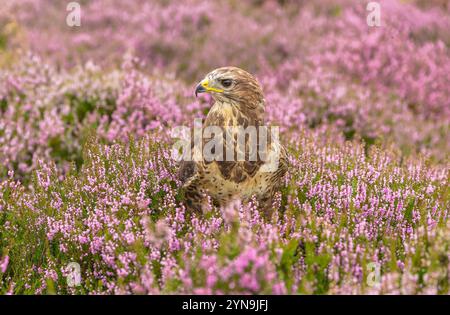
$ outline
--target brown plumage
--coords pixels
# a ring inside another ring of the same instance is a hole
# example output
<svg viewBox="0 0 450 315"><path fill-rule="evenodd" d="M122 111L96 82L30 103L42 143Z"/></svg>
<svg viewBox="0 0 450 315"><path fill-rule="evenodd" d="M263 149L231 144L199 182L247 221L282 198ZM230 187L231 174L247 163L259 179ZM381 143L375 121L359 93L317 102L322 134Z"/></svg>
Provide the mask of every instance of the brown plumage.
<svg viewBox="0 0 450 315"><path fill-rule="evenodd" d="M256 79L246 71L235 67L223 67L210 72L196 88L196 94L206 92L210 93L214 99L214 103L203 123L203 131L206 127L219 126L223 132L223 138L218 139L222 148L222 153L226 156L227 149L231 147L234 155L232 160L209 160L202 155L200 161L181 161L179 176L185 191L186 207L191 210L201 211L205 196L209 195L217 206L225 206L231 201L235 199L246 201L255 196L258 200L266 215L270 215L274 193L280 186L283 177L287 170L287 162L286 153L283 147L271 137L270 128L267 134L267 150L264 150L265 146L259 147L260 151L256 158L251 158L250 136L245 137L245 145L244 160L237 160L237 129L253 126L257 129L264 124L265 102L262 90ZM265 154L279 163L274 168L267 172L268 160L261 157ZM199 147L192 142L193 152L203 153ZM203 148L214 136L202 139ZM230 132L232 141L226 141L226 132ZM221 153L212 150L212 155ZM258 135L258 145L262 138Z"/></svg>

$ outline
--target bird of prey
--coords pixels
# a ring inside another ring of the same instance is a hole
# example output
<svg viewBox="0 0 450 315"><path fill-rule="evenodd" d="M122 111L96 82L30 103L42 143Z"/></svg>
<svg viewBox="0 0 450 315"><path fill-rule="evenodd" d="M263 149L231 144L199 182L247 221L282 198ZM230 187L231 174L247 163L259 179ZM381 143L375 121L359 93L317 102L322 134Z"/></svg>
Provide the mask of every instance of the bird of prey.
<svg viewBox="0 0 450 315"><path fill-rule="evenodd" d="M258 147L256 157L250 135L244 135L244 145L240 147L237 133L252 126L259 131L259 127L264 127L265 101L262 90L257 80L249 73L237 67L223 67L213 70L196 87L195 94L204 93L211 94L214 102L202 124L203 132L209 127L221 128L223 132L219 138L215 138L215 132L204 136L201 140L202 148L206 149L206 143L212 139L219 139L222 150L211 149L214 159L203 156L199 159L181 161L179 172L179 178L183 184L186 209L194 211L201 211L207 195L211 197L215 205L222 207L237 199L246 202L256 197L259 205L267 217L271 215L274 194L280 186L283 177L287 170L287 158L285 149L275 138L268 127L265 138L257 133ZM225 158L226 152L231 145L233 158ZM191 140L193 151L199 154L198 146ZM222 159L216 157L220 152ZM264 138L266 143L260 144ZM242 153L239 160L238 152ZM204 150L199 152L204 155Z"/></svg>

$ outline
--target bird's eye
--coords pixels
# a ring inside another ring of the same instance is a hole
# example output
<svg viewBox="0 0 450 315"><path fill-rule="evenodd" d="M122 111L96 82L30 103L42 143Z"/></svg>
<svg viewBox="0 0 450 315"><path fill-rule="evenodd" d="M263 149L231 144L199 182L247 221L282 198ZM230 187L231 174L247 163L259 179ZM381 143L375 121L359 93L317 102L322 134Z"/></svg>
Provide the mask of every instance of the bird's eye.
<svg viewBox="0 0 450 315"><path fill-rule="evenodd" d="M222 86L226 87L230 87L232 83L232 80L230 79L225 79L221 80L221 82Z"/></svg>

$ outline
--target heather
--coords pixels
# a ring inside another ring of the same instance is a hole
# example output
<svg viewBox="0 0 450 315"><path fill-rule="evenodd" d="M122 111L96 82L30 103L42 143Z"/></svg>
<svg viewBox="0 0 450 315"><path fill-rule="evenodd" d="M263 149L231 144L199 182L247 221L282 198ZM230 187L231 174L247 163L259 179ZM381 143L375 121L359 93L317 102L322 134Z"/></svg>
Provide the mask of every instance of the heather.
<svg viewBox="0 0 450 315"><path fill-rule="evenodd" d="M380 1L382 27L368 27L364 1L245 1L80 1L83 26L70 28L65 24L66 10L64 1L22 0L0 2L0 257L0 294L237 294L448 294L450 277L449 173L450 67L450 10L446 1ZM255 74L265 91L267 121L280 127L282 141L289 151L290 167L269 219L262 216L254 202L218 208L209 203L202 214L185 212L175 161L171 158L171 127L192 124L194 119L206 116L211 99L193 97L194 86L208 71L223 65L237 65ZM82 286L68 286L69 263L80 263Z"/></svg>
<svg viewBox="0 0 450 315"><path fill-rule="evenodd" d="M400 164L398 155L374 148L367 157L363 146L357 143L331 142L318 135L303 133L301 141L292 147L292 167L276 206L278 210L270 220L265 220L253 205L234 204L224 209L208 208L203 215L186 213L180 203L182 197L175 174L175 166L167 147L159 143L157 135L148 136L138 142L133 141L127 145L98 145L95 139L90 139L85 148L84 166L80 173L70 173L63 180L59 180L54 165L42 163L37 171L30 191L14 180L12 172L2 184L2 247L6 249L12 265L3 276L5 291L32 293L292 293L448 293L448 172L442 168L426 167L426 161L414 161ZM85 284L80 288L66 288L63 266L73 261L81 262ZM365 280L368 262L379 263L382 269L381 284L377 287L368 287Z"/></svg>

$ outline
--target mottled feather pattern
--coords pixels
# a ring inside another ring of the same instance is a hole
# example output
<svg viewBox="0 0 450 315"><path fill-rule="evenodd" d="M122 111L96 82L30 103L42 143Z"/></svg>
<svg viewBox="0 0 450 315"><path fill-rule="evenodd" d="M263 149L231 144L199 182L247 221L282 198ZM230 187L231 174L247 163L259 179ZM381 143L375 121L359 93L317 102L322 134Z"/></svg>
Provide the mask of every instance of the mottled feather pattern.
<svg viewBox="0 0 450 315"><path fill-rule="evenodd" d="M225 206L231 201L235 199L247 201L254 196L259 200L265 213L271 214L272 199L275 192L280 187L281 181L287 170L287 163L286 152L282 146L280 149L278 168L271 172L263 171L262 166L267 162L262 159L260 155L256 155L256 160L250 160L250 151L249 138L245 137L245 161L237 161L237 130L228 127L255 127L264 126L264 114L265 102L262 90L255 78L244 70L233 67L226 67L214 70L206 76L210 84L214 84L215 89L221 88L225 91L218 93L211 93L214 99L214 103L203 123L203 127L216 126L221 127L223 136L220 144L223 148L222 154L225 154L228 145L232 146L235 158L231 161L208 161L204 159L198 162L182 162L180 168L180 180L184 183L186 203L187 208L200 212L204 196L209 195L217 206ZM275 156L274 145L269 131L267 135L267 151L263 151L264 154ZM224 78L233 80L233 85L228 89L221 87L219 82ZM226 131L231 133L231 144L226 141ZM210 138L203 138L203 146L214 137L212 134ZM199 152L199 148L192 146L193 150ZM260 139L258 134L258 145Z"/></svg>

